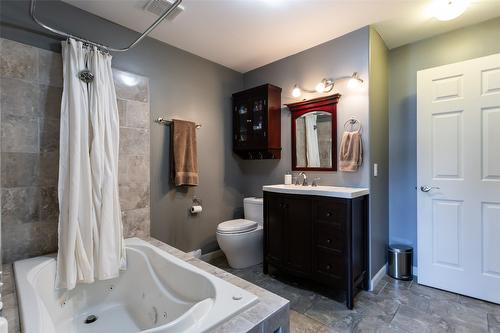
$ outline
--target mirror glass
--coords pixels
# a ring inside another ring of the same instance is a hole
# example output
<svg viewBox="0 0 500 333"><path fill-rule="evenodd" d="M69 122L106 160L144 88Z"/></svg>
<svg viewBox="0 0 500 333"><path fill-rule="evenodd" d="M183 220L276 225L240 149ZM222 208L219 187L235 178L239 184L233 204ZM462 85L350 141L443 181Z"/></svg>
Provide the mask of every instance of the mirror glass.
<svg viewBox="0 0 500 333"><path fill-rule="evenodd" d="M303 168L332 168L332 114L324 111L312 111L302 115L295 120L296 156L296 167Z"/></svg>

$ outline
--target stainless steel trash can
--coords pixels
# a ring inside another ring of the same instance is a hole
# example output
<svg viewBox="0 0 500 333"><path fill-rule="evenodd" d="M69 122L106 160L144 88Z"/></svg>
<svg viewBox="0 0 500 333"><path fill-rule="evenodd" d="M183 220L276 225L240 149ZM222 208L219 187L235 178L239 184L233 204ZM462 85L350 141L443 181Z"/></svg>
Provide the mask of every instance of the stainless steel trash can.
<svg viewBox="0 0 500 333"><path fill-rule="evenodd" d="M396 279L403 280L412 280L412 266L413 248L410 246L399 244L395 244L388 247L388 275Z"/></svg>

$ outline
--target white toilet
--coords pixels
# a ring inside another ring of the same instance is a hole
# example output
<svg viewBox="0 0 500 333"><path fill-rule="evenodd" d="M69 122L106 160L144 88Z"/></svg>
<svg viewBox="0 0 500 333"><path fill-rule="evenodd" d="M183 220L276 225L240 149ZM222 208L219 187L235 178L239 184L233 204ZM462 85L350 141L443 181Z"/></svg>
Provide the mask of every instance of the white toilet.
<svg viewBox="0 0 500 333"><path fill-rule="evenodd" d="M217 240L220 247L226 256L229 264L232 268L241 269L261 263L263 259L263 199L252 197L250 198L244 198L244 213L245 219L239 219L226 221L219 224L217 228Z"/></svg>

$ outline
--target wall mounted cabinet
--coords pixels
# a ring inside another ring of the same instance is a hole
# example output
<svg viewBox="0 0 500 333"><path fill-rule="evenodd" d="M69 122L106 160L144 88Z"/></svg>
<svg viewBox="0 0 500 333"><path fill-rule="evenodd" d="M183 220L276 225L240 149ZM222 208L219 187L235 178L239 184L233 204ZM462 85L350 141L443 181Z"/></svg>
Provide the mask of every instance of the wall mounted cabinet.
<svg viewBox="0 0 500 333"><path fill-rule="evenodd" d="M233 151L244 159L281 159L281 88L270 84L260 86L233 94Z"/></svg>

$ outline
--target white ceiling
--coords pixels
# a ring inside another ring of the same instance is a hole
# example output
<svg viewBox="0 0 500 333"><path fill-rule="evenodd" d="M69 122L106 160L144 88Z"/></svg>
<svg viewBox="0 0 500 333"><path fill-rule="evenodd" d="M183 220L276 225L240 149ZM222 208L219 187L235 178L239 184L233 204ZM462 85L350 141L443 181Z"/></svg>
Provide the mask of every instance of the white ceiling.
<svg viewBox="0 0 500 333"><path fill-rule="evenodd" d="M317 45L367 25L374 24L389 48L392 48L448 31L492 18L500 16L500 0L472 0L468 10L458 19L446 22L437 21L426 11L431 0L183 0L185 11L175 18L173 22L164 21L151 35L152 37L240 72L245 72ZM158 17L142 9L150 0L62 0L77 7L134 30L141 32Z"/></svg>

